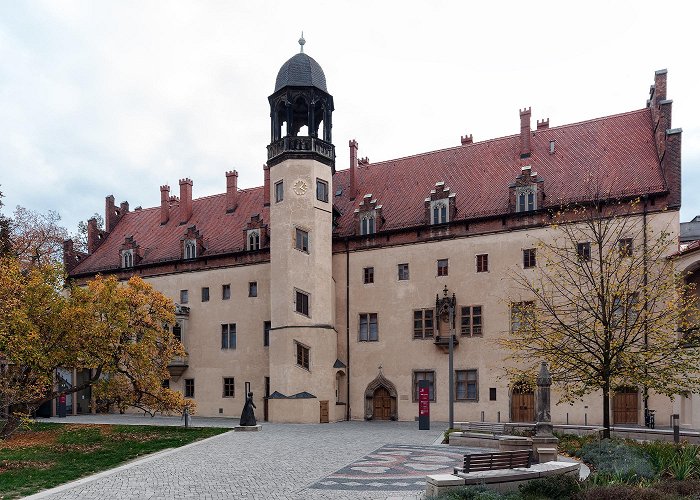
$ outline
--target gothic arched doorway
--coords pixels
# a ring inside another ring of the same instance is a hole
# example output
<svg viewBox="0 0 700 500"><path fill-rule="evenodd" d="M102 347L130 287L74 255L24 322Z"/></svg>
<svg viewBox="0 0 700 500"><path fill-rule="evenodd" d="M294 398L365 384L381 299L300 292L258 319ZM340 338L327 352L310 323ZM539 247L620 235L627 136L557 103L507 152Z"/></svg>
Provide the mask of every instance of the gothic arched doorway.
<svg viewBox="0 0 700 500"><path fill-rule="evenodd" d="M365 420L398 420L397 405L397 392L393 383L386 379L380 371L379 375L371 382L368 385L365 392Z"/></svg>

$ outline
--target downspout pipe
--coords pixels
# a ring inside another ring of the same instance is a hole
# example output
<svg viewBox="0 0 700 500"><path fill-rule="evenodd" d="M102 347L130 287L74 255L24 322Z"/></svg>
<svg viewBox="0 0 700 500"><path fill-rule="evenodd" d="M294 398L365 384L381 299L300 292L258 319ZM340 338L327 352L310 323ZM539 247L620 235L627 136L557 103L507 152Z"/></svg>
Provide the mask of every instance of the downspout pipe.
<svg viewBox="0 0 700 500"><path fill-rule="evenodd" d="M350 396L350 372L351 368L350 357L350 330L349 326L350 316L350 294L349 273L350 269L349 248L349 241L347 237L345 240L346 268L346 299L345 303L346 307L346 356L346 376L347 394L346 417L348 421L351 419Z"/></svg>
<svg viewBox="0 0 700 500"><path fill-rule="evenodd" d="M648 308L648 236L647 226L648 222L647 218L648 208L648 195L644 195L642 199L643 203L643 275L644 295L644 332L644 344L646 348L648 345L648 320L647 316ZM645 421L645 425L647 424L649 411L648 403L649 397L647 384L645 383L643 387L643 400Z"/></svg>

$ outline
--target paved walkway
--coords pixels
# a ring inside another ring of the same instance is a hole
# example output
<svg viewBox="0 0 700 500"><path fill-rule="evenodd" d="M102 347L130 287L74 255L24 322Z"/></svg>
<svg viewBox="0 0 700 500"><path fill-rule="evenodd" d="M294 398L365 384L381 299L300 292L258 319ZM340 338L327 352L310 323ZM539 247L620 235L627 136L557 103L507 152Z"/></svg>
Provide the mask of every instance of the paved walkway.
<svg viewBox="0 0 700 500"><path fill-rule="evenodd" d="M218 500L234 498L257 499L417 499L424 493L424 477L433 466L452 467L449 459L452 448L436 444L441 440L445 424L432 423L432 431L418 431L416 422L341 422L334 424L264 424L262 432L230 432L179 448L158 453L114 469L29 497L57 499L177 499L190 498ZM84 415L59 420L68 423L106 423L182 425L178 418L123 415ZM195 425L233 426L238 422L233 419L195 419Z"/></svg>

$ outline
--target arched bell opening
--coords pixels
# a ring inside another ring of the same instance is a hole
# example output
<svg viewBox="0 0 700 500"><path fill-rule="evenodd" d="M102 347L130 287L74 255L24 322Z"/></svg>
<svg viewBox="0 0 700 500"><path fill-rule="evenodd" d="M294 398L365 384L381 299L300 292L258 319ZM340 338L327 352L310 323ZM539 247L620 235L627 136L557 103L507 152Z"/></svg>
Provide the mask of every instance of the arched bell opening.
<svg viewBox="0 0 700 500"><path fill-rule="evenodd" d="M365 420L398 420L397 393L395 385L383 376L381 372L373 381L369 383L365 391Z"/></svg>

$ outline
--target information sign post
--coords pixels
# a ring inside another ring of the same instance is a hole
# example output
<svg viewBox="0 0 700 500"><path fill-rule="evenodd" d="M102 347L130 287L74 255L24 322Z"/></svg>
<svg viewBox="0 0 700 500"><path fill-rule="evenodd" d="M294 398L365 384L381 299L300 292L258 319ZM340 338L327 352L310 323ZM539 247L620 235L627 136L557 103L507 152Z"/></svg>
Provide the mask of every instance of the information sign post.
<svg viewBox="0 0 700 500"><path fill-rule="evenodd" d="M418 382L419 400L419 430L430 430L430 405L429 382L428 380L421 380Z"/></svg>

